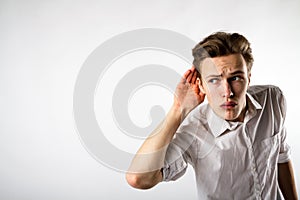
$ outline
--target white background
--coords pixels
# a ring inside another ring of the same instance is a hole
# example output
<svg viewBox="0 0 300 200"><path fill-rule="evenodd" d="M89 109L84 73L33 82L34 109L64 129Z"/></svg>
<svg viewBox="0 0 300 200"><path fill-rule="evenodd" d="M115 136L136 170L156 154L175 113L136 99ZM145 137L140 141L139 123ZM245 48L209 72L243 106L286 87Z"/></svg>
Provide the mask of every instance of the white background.
<svg viewBox="0 0 300 200"><path fill-rule="evenodd" d="M196 199L196 187L191 166L183 178L173 183L163 183L148 191L141 191L130 188L124 178L124 174L105 167L95 160L84 148L76 131L73 115L73 90L77 75L83 63L91 52L103 42L115 35L138 28L155 28L168 29L185 35L196 41L200 41L204 37L213 32L221 30L236 31L245 35L251 41L255 60L252 75L252 84L275 84L283 90L288 102L286 125L288 129L288 141L292 149L294 167L298 184L300 186L300 139L298 126L300 117L299 90L299 72L300 32L300 0L271 0L249 1L235 0L219 1L181 0L149 1L138 0L86 1L30 1L0 0L0 158L0 199L24 199L39 200L68 199L72 200L115 199ZM138 100L142 96L140 92L135 100L139 110L144 106ZM132 117L135 111L131 107ZM116 143L122 143L121 139ZM133 146L135 150L139 147Z"/></svg>

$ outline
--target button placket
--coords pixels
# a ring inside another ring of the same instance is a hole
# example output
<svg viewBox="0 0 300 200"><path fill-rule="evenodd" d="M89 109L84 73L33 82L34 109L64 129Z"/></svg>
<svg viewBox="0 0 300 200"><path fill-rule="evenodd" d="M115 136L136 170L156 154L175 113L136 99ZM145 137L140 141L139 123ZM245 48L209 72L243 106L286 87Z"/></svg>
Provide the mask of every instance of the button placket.
<svg viewBox="0 0 300 200"><path fill-rule="evenodd" d="M245 140L248 148L250 164L251 172L253 177L254 183L254 187L255 195L257 200L261 200L261 186L259 180L256 163L254 153L252 142L250 137L248 133L248 130L247 125L244 125L243 127L243 131L245 136Z"/></svg>

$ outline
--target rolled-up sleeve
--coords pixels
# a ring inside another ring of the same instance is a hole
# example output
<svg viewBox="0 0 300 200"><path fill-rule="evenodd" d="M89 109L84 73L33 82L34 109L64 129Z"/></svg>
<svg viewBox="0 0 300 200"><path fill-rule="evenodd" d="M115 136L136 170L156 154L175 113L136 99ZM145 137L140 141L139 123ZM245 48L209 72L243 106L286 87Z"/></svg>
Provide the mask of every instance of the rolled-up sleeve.
<svg viewBox="0 0 300 200"><path fill-rule="evenodd" d="M279 153L278 163L284 163L288 162L291 158L290 159L291 155L291 150L289 145L287 144L286 139L286 129L284 126L283 128L280 134L281 134L280 148Z"/></svg>
<svg viewBox="0 0 300 200"><path fill-rule="evenodd" d="M286 100L284 96L280 90L279 93L279 99L278 99L280 107L282 119L280 134L280 147L279 154L278 163L285 163L289 161L291 156L291 151L290 147L287 143L286 141L287 133L284 123L285 123L286 113L287 106L286 104Z"/></svg>
<svg viewBox="0 0 300 200"><path fill-rule="evenodd" d="M179 147L175 147L177 146L173 144L170 144L166 156L163 169L162 170L163 176L163 180L166 181L172 181L176 180L182 176L185 172L187 167L187 162L184 158L184 157L178 150ZM175 157L175 161L174 159Z"/></svg>
<svg viewBox="0 0 300 200"><path fill-rule="evenodd" d="M188 163L193 164L192 162L195 156L196 149L195 144L196 141L195 134L196 129L193 122L186 120L179 128L176 133L172 141L169 145L166 154L164 162L164 167L162 168L163 178L164 181L172 181L176 180L182 176L186 171L187 166L188 168Z"/></svg>

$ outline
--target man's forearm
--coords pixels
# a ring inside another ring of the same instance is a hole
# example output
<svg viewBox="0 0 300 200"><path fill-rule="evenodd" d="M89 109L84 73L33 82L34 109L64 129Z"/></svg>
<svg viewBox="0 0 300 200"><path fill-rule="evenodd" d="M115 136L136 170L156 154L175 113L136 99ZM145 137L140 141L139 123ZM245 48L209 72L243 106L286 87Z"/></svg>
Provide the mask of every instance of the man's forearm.
<svg viewBox="0 0 300 200"><path fill-rule="evenodd" d="M182 120L181 112L182 111L173 106L162 123L159 125L145 141L140 148L135 156L127 173L126 177L129 184L135 187L143 189L149 188L155 185L162 180L161 168L163 167L164 160L167 148L173 137Z"/></svg>
<svg viewBox="0 0 300 200"><path fill-rule="evenodd" d="M298 199L295 181L294 178L293 170L291 161L288 161L290 162L278 164L278 181L280 189L283 195L286 200L296 200Z"/></svg>

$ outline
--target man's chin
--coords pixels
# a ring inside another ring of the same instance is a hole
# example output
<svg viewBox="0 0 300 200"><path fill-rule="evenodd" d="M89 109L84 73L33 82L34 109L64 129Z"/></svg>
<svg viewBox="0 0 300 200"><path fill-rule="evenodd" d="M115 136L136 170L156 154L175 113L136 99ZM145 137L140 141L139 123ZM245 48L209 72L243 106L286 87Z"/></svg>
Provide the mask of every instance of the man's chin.
<svg viewBox="0 0 300 200"><path fill-rule="evenodd" d="M233 122L243 122L244 119L245 118L240 115L235 115L233 116L229 116L225 117L225 120Z"/></svg>
<svg viewBox="0 0 300 200"><path fill-rule="evenodd" d="M230 121L234 122L239 121L243 121L240 119L242 118L238 116L241 116L236 113L237 112L231 111L226 111L223 116L225 117L223 117L226 121Z"/></svg>

